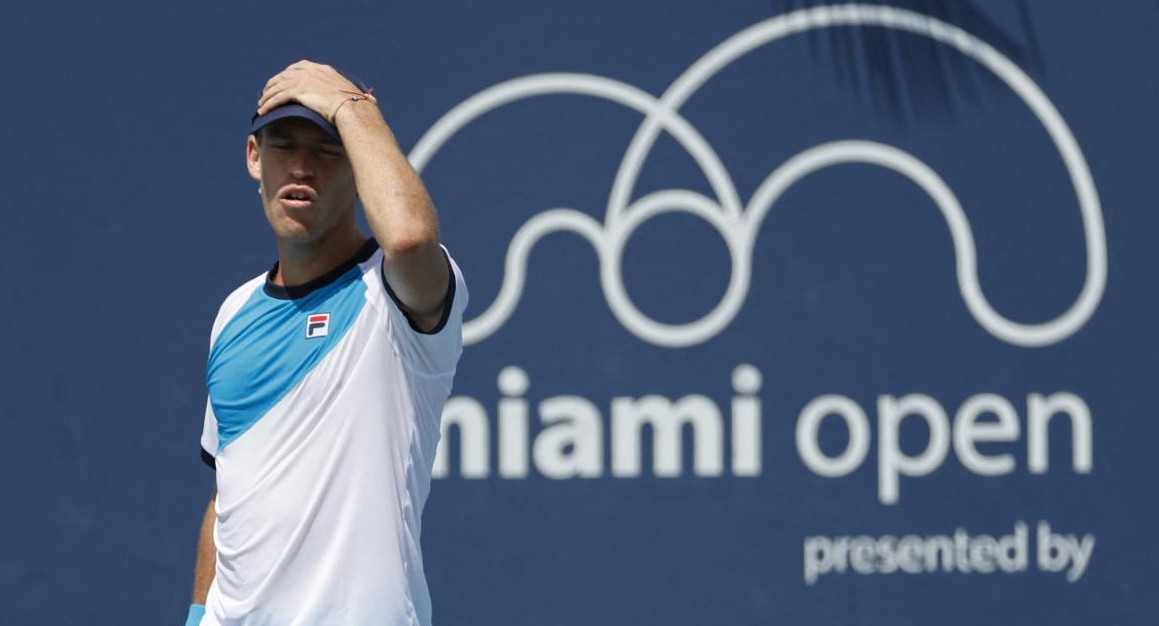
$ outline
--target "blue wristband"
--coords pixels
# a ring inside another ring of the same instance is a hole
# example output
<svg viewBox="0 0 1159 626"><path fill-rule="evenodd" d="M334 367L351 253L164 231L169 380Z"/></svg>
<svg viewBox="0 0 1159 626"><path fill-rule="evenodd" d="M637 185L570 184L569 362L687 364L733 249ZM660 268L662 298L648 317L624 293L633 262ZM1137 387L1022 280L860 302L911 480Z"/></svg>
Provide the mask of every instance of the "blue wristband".
<svg viewBox="0 0 1159 626"><path fill-rule="evenodd" d="M190 606L188 615L184 626L199 626L206 611L205 605L193 604Z"/></svg>

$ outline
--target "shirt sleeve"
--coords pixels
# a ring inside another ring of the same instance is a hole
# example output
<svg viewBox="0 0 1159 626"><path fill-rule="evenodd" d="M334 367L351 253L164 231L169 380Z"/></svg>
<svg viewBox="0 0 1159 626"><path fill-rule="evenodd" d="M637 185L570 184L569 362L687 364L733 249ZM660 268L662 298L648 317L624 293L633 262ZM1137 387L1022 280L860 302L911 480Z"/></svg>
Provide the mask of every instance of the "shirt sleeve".
<svg viewBox="0 0 1159 626"><path fill-rule="evenodd" d="M462 321L468 298L467 287L460 269L444 246L443 252L451 274L443 315L438 324L428 332L418 329L402 309L397 297L391 289L380 266L378 274L387 297L387 307L389 319L388 328L402 358L414 372L427 377L440 377L453 376L462 350Z"/></svg>
<svg viewBox="0 0 1159 626"><path fill-rule="evenodd" d="M217 420L212 408L212 403L207 398L203 429L200 441L201 451L201 457L205 463L211 467L215 468L215 458L218 447L218 439Z"/></svg>
<svg viewBox="0 0 1159 626"><path fill-rule="evenodd" d="M229 295L223 302L214 321L210 336L209 346L211 351L214 343L226 324L249 297L253 290L260 287L265 282L265 274L261 274L244 284ZM217 421L212 406L211 398L207 397L202 434L200 439L201 457L204 462L211 467L215 468L215 459L218 448L218 436Z"/></svg>

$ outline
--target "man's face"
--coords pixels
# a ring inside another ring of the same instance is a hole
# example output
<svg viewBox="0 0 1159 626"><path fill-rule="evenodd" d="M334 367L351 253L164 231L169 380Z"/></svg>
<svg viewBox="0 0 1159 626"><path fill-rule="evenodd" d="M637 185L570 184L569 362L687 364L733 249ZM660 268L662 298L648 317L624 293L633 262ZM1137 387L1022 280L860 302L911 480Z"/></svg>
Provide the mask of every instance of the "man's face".
<svg viewBox="0 0 1159 626"><path fill-rule="evenodd" d="M278 238L299 243L321 242L338 226L349 220L352 224L356 192L352 168L341 143L310 121L298 118L287 118L270 124L260 130L260 141L251 135L247 141L247 164L250 175L259 182L266 217Z"/></svg>

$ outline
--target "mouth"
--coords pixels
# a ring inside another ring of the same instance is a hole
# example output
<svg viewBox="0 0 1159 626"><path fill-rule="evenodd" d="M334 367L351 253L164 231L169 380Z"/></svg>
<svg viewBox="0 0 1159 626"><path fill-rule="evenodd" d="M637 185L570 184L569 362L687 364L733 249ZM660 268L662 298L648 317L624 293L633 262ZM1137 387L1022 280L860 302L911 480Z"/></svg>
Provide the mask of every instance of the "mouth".
<svg viewBox="0 0 1159 626"><path fill-rule="evenodd" d="M278 195L278 199L286 208L295 209L302 209L310 207L316 198L316 193L312 188L302 185L290 185L281 189Z"/></svg>

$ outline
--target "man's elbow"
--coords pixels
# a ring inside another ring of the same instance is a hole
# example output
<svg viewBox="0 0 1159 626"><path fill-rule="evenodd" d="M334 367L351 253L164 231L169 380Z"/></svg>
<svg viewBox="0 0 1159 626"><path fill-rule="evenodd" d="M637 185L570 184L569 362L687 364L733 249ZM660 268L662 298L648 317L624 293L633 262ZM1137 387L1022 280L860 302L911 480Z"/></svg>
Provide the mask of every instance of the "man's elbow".
<svg viewBox="0 0 1159 626"><path fill-rule="evenodd" d="M398 229L387 237L385 241L378 242L386 257L391 260L401 260L417 258L437 253L439 249L439 235L437 227L418 227L416 228Z"/></svg>

